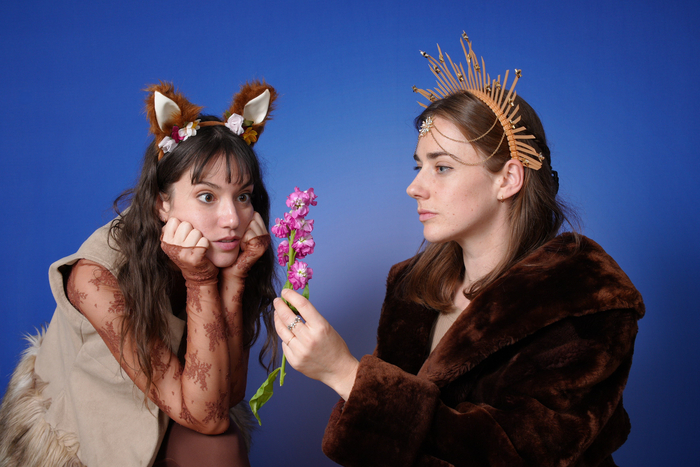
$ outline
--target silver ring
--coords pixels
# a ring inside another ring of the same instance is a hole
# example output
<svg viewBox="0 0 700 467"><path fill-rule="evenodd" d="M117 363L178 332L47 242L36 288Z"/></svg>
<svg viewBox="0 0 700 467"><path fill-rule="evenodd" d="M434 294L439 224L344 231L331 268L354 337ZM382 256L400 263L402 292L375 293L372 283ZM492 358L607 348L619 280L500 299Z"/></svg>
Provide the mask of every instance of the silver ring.
<svg viewBox="0 0 700 467"><path fill-rule="evenodd" d="M292 323L289 325L287 327L289 331L292 331L295 326L301 321L301 317L298 315L297 315Z"/></svg>

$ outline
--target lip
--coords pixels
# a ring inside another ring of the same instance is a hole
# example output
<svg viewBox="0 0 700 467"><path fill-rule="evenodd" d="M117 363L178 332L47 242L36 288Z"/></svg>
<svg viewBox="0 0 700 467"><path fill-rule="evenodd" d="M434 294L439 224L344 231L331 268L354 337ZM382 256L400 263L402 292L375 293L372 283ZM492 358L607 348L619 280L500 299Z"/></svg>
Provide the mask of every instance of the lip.
<svg viewBox="0 0 700 467"><path fill-rule="evenodd" d="M426 210L422 209L418 209L419 219L422 223L423 222L432 218L436 216L437 214L431 211Z"/></svg>
<svg viewBox="0 0 700 467"><path fill-rule="evenodd" d="M240 240L238 237L227 237L219 239L213 242L219 250L226 251L230 251L235 250L238 246L239 248Z"/></svg>

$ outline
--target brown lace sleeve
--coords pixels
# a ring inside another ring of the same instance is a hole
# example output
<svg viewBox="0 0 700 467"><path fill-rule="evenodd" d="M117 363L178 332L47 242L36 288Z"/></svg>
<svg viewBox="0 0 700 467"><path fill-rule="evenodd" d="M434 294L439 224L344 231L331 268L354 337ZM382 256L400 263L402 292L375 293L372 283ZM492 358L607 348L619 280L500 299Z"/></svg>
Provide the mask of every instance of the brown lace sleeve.
<svg viewBox="0 0 700 467"><path fill-rule="evenodd" d="M107 269L96 263L83 259L73 266L66 287L69 300L92 324L123 369L139 388L155 403L179 424L203 433L218 433L227 430L229 421L227 412L230 396L230 373L228 345L225 336L225 324L221 311L221 304L216 281L204 284L187 284L187 312L188 318L187 347L185 366L181 365L177 357L163 341L156 342L152 356L153 375L151 387L146 388L147 381L138 363L135 344L131 335L127 334L122 341L122 322L124 315L124 300L116 279Z"/></svg>

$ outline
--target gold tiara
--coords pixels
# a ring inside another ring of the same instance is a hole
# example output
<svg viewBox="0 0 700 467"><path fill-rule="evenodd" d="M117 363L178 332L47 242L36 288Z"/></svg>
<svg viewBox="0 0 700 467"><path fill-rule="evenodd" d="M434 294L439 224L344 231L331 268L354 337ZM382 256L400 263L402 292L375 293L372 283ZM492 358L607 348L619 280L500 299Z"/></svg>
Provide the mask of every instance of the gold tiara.
<svg viewBox="0 0 700 467"><path fill-rule="evenodd" d="M447 63L438 44L439 59L436 59L425 52L419 51L430 63L430 69L437 79L437 88L430 90L419 89L413 85L413 90L432 102L436 100L461 91L467 91L483 102L493 111L504 130L507 139L511 157L518 160L526 167L536 170L541 168L544 156L523 141L535 139L534 135L527 133L527 129L524 125L517 126L522 118L518 115L519 105L515 104L516 93L514 89L517 82L521 75L521 70L515 69L515 77L506 94L509 71L507 69L502 83L499 75L497 79L492 80L486 72L483 57L480 64L467 35L463 31L460 41L465 54L467 65L467 74L461 64L455 65L446 53ZM427 107L427 105L419 102L420 106ZM465 41L468 46L468 52L465 46Z"/></svg>

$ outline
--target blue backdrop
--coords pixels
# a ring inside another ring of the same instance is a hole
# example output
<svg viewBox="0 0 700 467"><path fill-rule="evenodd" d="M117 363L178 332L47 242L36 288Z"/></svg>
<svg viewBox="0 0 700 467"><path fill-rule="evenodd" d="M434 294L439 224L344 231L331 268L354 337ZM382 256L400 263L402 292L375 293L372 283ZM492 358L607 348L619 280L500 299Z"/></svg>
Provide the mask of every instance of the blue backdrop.
<svg viewBox="0 0 700 467"><path fill-rule="evenodd" d="M143 109L144 85L162 80L173 81L191 101L221 115L242 80L263 77L280 91L277 113L256 148L263 159L275 216L285 212L284 198L296 186L315 189L320 198L311 215L316 221L317 252L308 259L314 270L311 299L341 333L357 358L372 351L388 267L416 252L422 237L414 202L404 192L411 179L416 135L411 122L420 110L410 86L433 87L434 80L418 50L436 53L436 42L455 59L462 56L458 35L465 29L493 75L518 67L524 71L517 90L540 113L553 149L553 165L560 175L562 195L582 213L586 234L600 243L620 264L645 297L647 316L641 321L634 362L624 400L633 424L629 440L614 457L622 466L697 465L698 393L700 359L695 341L700 323L697 300L692 298L700 258L698 211L695 199L700 168L695 119L700 100L697 88L700 6L694 1L529 1L501 8L493 2L397 1L312 2L58 1L5 2L0 19L0 108L3 114L0 140L2 207L0 286L0 388L3 392L23 344L22 337L50 319L54 308L46 273L51 262L73 252L95 228L112 218L111 201L134 182L149 137ZM328 388L291 370L286 384L263 410L263 426L256 434L251 457L252 465L335 465L321 454L320 440L336 395ZM252 363L247 391L250 397L266 374Z"/></svg>

